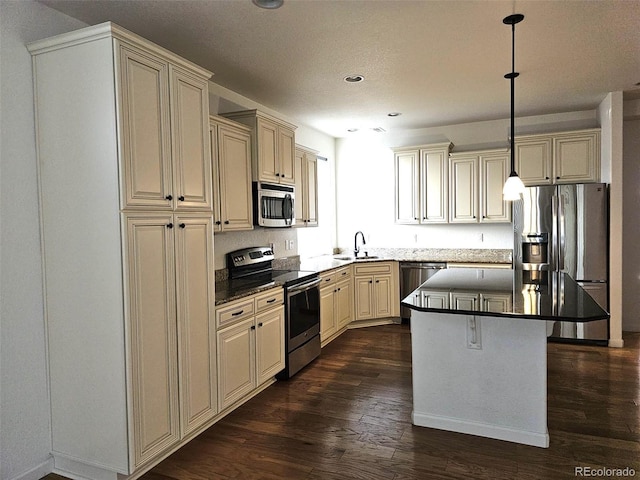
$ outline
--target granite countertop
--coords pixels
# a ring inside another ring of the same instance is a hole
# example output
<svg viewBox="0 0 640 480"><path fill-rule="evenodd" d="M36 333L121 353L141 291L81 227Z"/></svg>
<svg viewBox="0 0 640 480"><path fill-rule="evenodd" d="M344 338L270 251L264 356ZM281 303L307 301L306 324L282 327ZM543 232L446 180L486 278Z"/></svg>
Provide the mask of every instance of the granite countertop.
<svg viewBox="0 0 640 480"><path fill-rule="evenodd" d="M322 255L301 260L297 257L274 260L274 268L308 271L319 273L338 268L354 263L359 263L383 261L411 261L434 262L464 263L508 264L512 263L512 251L505 249L437 249L411 248L368 248L367 251L369 258L354 259L351 253L332 255ZM276 281L249 287L245 286L239 287L234 285L229 281L227 271L224 269L216 272L217 281L215 285L216 293L216 306L282 285Z"/></svg>
<svg viewBox="0 0 640 480"><path fill-rule="evenodd" d="M492 269L458 268L459 269L440 270L402 301L402 305L418 311L485 316L517 318L539 320L553 320L579 323L605 319L609 319L609 314L604 310L567 274L555 272L531 272L508 269L500 270ZM482 305L478 298L473 309L468 308L469 302L454 302L452 296L457 295L482 295L500 299L504 302L492 302L493 306L501 304L504 311L481 311ZM442 296L445 308L433 308L433 295ZM534 274L541 274L537 279Z"/></svg>

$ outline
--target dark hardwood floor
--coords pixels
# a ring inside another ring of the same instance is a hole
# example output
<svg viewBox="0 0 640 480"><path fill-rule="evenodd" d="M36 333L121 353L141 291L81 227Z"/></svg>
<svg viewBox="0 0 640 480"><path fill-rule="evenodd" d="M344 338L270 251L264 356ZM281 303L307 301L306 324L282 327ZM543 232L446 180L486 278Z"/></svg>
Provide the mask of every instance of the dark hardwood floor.
<svg viewBox="0 0 640 480"><path fill-rule="evenodd" d="M229 415L143 476L144 480L276 479L313 480L504 479L576 479L574 467L611 468L632 467L640 479L640 334L625 335L625 349L557 344L548 344L548 422L551 448L544 449L466 435L412 426L410 418L412 406L410 332L407 326L393 325L350 330L326 347L317 361L289 381L280 381ZM63 478L49 474L48 480Z"/></svg>

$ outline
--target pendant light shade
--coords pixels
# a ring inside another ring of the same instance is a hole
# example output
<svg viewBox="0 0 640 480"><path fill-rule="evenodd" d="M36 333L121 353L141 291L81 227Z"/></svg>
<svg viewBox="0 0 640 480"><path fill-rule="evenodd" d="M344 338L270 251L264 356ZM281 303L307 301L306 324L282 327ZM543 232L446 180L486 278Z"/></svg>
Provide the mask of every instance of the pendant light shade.
<svg viewBox="0 0 640 480"><path fill-rule="evenodd" d="M503 24L511 25L512 31L512 71L504 76L510 80L511 94L510 136L510 160L511 168L510 175L503 188L503 199L509 201L520 199L525 190L525 186L515 170L515 83L515 78L519 76L519 73L515 71L515 25L523 20L524 16L520 14L514 14L503 18Z"/></svg>

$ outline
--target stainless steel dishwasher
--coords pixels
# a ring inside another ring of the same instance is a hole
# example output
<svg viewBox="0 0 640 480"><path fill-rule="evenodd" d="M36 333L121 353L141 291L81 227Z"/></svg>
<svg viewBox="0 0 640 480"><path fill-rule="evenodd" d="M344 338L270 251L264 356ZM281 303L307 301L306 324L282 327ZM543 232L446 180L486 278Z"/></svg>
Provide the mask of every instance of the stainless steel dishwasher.
<svg viewBox="0 0 640 480"><path fill-rule="evenodd" d="M400 296L402 300L439 270L447 268L446 263L436 262L400 262ZM401 306L401 318L407 320L411 318L411 309Z"/></svg>

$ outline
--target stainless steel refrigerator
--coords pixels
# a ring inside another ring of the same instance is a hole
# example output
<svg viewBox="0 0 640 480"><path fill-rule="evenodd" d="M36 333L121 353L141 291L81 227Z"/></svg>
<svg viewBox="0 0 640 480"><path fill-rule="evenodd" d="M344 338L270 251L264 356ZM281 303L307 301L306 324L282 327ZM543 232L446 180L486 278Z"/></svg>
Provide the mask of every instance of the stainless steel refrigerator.
<svg viewBox="0 0 640 480"><path fill-rule="evenodd" d="M562 271L570 275L604 310L609 311L608 270L609 261L608 246L608 189L606 184L575 184L567 185L527 187L522 200L513 202L514 250L514 268L525 270L525 276L533 282L544 281L546 271ZM549 339L561 341L606 342L609 337L609 326L607 320L579 324L567 322L548 322ZM556 295L562 295L561 285L553 286Z"/></svg>

